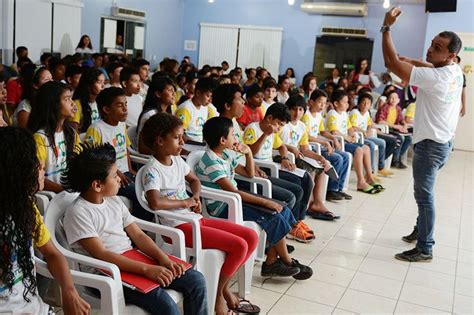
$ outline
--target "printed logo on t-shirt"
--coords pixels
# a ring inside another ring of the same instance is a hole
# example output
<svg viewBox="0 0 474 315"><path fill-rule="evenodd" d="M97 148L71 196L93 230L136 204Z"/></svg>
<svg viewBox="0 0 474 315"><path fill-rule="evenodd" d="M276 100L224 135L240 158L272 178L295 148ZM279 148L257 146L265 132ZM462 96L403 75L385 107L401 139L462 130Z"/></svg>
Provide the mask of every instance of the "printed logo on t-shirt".
<svg viewBox="0 0 474 315"><path fill-rule="evenodd" d="M147 172L144 177L144 184L145 186L148 185L154 181L155 177L152 173L148 172Z"/></svg>
<svg viewBox="0 0 474 315"><path fill-rule="evenodd" d="M100 116L98 110L94 109L92 109L91 118L91 122L93 123L99 120L100 120Z"/></svg>
<svg viewBox="0 0 474 315"><path fill-rule="evenodd" d="M254 140L254 134L251 132L250 132L246 134L245 137L246 141L250 141L249 142Z"/></svg>
<svg viewBox="0 0 474 315"><path fill-rule="evenodd" d="M120 133L118 133L112 141L114 147L126 145L124 144L126 143L124 134Z"/></svg>
<svg viewBox="0 0 474 315"><path fill-rule="evenodd" d="M291 130L290 133L290 141L292 146L297 146L298 144L298 140L299 136L297 132L295 130Z"/></svg>
<svg viewBox="0 0 474 315"><path fill-rule="evenodd" d="M263 145L263 148L261 149L265 150L269 150L271 147L271 139L270 141L269 137L267 137Z"/></svg>
<svg viewBox="0 0 474 315"><path fill-rule="evenodd" d="M196 127L199 128L203 128L205 122L203 117L197 117L196 122Z"/></svg>
<svg viewBox="0 0 474 315"><path fill-rule="evenodd" d="M55 148L55 154L58 159L66 157L66 144L64 140L63 141L59 141L56 147Z"/></svg>

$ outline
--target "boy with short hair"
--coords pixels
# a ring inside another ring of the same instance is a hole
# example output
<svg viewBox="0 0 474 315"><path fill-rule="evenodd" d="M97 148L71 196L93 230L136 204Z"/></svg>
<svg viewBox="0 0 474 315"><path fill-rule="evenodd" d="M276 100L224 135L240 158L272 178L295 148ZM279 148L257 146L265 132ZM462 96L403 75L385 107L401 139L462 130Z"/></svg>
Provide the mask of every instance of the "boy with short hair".
<svg viewBox="0 0 474 315"><path fill-rule="evenodd" d="M146 97L149 86L146 82L148 81L149 77L150 68L150 64L147 60L143 59L135 59L133 62L133 66L138 70L140 78L140 90L139 94L144 100Z"/></svg>
<svg viewBox="0 0 474 315"><path fill-rule="evenodd" d="M70 208L66 210L64 221L64 228L68 242L74 251L117 265L120 270L141 275L159 283L161 287L145 294L124 286L123 290L126 303L134 304L153 314L179 314L178 307L173 300L162 288L166 287L176 290L184 295L184 314L207 314L206 291L205 279L200 273L194 270L185 271L181 265L173 261L157 246L155 242L139 228L120 198L116 196L120 186L120 179L115 161L116 151L109 143L94 147L83 145L80 153L75 153L68 162L68 166L61 181L69 192L81 192ZM139 262L121 255L127 251L133 249L133 243L138 249L156 261L156 265Z"/></svg>
<svg viewBox="0 0 474 315"><path fill-rule="evenodd" d="M277 95L277 85L274 79L270 78L268 78L264 80L262 88L264 92L264 95L261 108L262 112L265 116L266 111L271 105L275 103L275 98Z"/></svg>
<svg viewBox="0 0 474 315"><path fill-rule="evenodd" d="M261 108L264 94L262 88L256 84L253 84L247 91L245 95L246 97L246 102L242 116L237 119L242 129L243 129L250 124L254 122L259 122L265 117Z"/></svg>
<svg viewBox="0 0 474 315"><path fill-rule="evenodd" d="M175 115L183 121L183 126L185 130L184 138L185 142L193 141L198 142L203 142L202 130L205 122L209 119L209 111L207 105L211 103L213 89L215 88L215 81L210 78L201 78L196 83L193 97L179 105Z"/></svg>
<svg viewBox="0 0 474 315"><path fill-rule="evenodd" d="M358 107L352 110L349 115L349 118L354 130L362 132L364 135L364 143L370 147L372 160L372 167L373 169L377 168L380 175L386 177L395 174L385 168L385 161L386 157L392 155L396 147L396 139L392 136L384 135L380 134L380 136L373 137L369 132L372 128L373 123L370 114L369 109L371 108L373 100L371 94L365 93L358 96ZM375 146L378 145L378 154L379 156L378 165L375 165Z"/></svg>
<svg viewBox="0 0 474 315"><path fill-rule="evenodd" d="M83 69L79 66L73 64L73 65L68 66L66 69L65 75L66 81L73 89L73 91L75 91L79 84L80 78L81 78Z"/></svg>
<svg viewBox="0 0 474 315"><path fill-rule="evenodd" d="M128 114L126 124L129 127L138 125L138 120L139 116L143 109L143 98L139 95L140 89L140 79L139 72L134 68L126 67L121 70L120 75L120 81L125 93L128 109Z"/></svg>
<svg viewBox="0 0 474 315"><path fill-rule="evenodd" d="M122 69L123 69L123 64L118 62L112 62L107 65L106 70L108 74L109 78L109 83L105 85L105 88L112 87L117 87L121 88L120 74Z"/></svg>
<svg viewBox="0 0 474 315"><path fill-rule="evenodd" d="M122 186L119 191L119 195L129 198L133 203L133 212L135 216L148 212L141 207L135 193L134 179L136 172L132 169L128 149L130 145L130 141L127 134L125 122L127 118L127 103L124 91L119 88L111 87L100 92L96 100L100 114L102 119L94 123L88 128L86 133L85 142L95 145L107 143L111 144L116 151L116 162L118 169L117 174L120 178Z"/></svg>
<svg viewBox="0 0 474 315"><path fill-rule="evenodd" d="M232 121L225 117L214 117L207 121L203 129L203 136L208 146L206 151L196 167L196 173L202 184L212 188L221 189L239 194L242 199L243 219L253 221L260 225L267 234L268 249L266 261L262 265L261 276L282 276L287 277L292 276L296 279L303 280L310 278L313 272L311 268L301 264L289 256L286 245L285 237L296 222L289 208L278 203L271 199L265 198L239 190L234 177L236 173L246 177L254 177L254 167L253 156L250 148L245 145L237 143L234 134ZM209 204L208 208L214 216L227 217L227 207L225 203L215 201ZM229 151L236 151L244 155L246 161L245 166L239 164Z"/></svg>
<svg viewBox="0 0 474 315"><path fill-rule="evenodd" d="M350 154L341 150L341 145L338 139L325 129L324 124L323 112L326 106L328 97L327 92L317 89L312 92L307 102L308 104L308 109L301 119L301 121L308 127L308 140L311 142L315 142L321 144L321 153L323 157L330 161L331 164L335 169L339 176L339 180L329 179L326 197L326 200L330 201L335 200L351 200L352 196L343 191L346 178L349 174L348 165L350 161ZM320 138L319 135L320 134L331 141L328 141Z"/></svg>

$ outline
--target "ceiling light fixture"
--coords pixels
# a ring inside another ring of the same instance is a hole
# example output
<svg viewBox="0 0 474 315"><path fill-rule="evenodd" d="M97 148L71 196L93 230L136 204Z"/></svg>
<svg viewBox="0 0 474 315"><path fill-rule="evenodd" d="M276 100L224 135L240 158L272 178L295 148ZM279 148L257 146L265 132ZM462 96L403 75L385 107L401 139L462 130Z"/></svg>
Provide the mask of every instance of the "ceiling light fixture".
<svg viewBox="0 0 474 315"><path fill-rule="evenodd" d="M214 3L214 0L208 0L209 3Z"/></svg>
<svg viewBox="0 0 474 315"><path fill-rule="evenodd" d="M386 9L388 9L390 6L390 0L384 0L383 4L383 8Z"/></svg>
<svg viewBox="0 0 474 315"><path fill-rule="evenodd" d="M295 1L296 0L288 0L288 5L292 6L293 4L294 6Z"/></svg>

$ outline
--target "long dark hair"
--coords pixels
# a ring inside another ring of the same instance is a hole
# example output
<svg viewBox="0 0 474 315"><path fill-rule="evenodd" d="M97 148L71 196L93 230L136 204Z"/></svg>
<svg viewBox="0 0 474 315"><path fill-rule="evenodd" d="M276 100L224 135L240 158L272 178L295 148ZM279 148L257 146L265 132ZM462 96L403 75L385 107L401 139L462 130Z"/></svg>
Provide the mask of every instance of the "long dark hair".
<svg viewBox="0 0 474 315"><path fill-rule="evenodd" d="M89 104L91 94L90 89L93 84L98 80L98 78L102 73L99 69L95 68L88 68L83 71L79 83L73 95L73 100L79 100L82 110L82 121L79 127L79 132L81 133L86 132L92 121L92 110Z"/></svg>
<svg viewBox="0 0 474 315"><path fill-rule="evenodd" d="M30 301L28 297L29 294L35 295L37 285L31 251L32 242L34 238L39 236L39 226L36 221L33 197L38 188L38 172L39 162L37 158L35 141L32 136L27 130L17 127L5 127L0 129L0 157L0 205L0 247L2 251L0 258L0 283L6 285L10 291L15 283L15 275L12 270L13 264L12 257L16 256L16 260L19 268L23 274L22 282L24 286L23 297L26 302Z"/></svg>
<svg viewBox="0 0 474 315"><path fill-rule="evenodd" d="M39 89L36 98L36 103L39 106L33 106L28 122L28 129L33 133L44 128L45 134L52 149L56 150L54 138L55 132L61 117L60 116L61 96L67 90L72 91L72 88L68 85L64 83L55 81L51 81L42 85ZM68 155L73 152L76 134L75 130L67 119L63 122L63 130L66 142L66 151Z"/></svg>
<svg viewBox="0 0 474 315"><path fill-rule="evenodd" d="M145 100L144 104L143 109L139 117L138 122L140 122L142 116L149 111L155 109L161 112L161 108L160 106L162 102L156 95L156 92L162 92L165 90L166 86L170 85L174 87L174 83L171 78L167 77L155 77L152 81L149 87ZM168 106L166 112L171 114L171 106Z"/></svg>
<svg viewBox="0 0 474 315"><path fill-rule="evenodd" d="M89 45L87 47L92 50L93 49L92 46L90 37L87 35L82 35L80 39L76 48L76 49L79 48L85 48L83 42L85 38L89 38Z"/></svg>
<svg viewBox="0 0 474 315"><path fill-rule="evenodd" d="M37 93L37 87L40 79L43 72L48 71L48 69L44 67L40 67L34 71L32 76L24 77L23 88L23 92L22 99L28 100L27 101L31 104L32 104L34 98Z"/></svg>
<svg viewBox="0 0 474 315"><path fill-rule="evenodd" d="M366 75L368 75L370 70L369 71L370 67L369 60L367 58L363 57L362 57L360 58L359 58L356 64L355 71L356 75L357 74L359 73L361 69L361 65L364 60L366 60L368 65L364 73Z"/></svg>

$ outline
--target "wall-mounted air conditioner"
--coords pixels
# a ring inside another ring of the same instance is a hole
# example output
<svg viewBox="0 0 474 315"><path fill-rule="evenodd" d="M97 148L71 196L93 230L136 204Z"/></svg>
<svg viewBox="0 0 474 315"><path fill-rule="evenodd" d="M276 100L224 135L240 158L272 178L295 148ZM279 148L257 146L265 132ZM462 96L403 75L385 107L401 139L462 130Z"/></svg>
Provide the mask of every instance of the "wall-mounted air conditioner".
<svg viewBox="0 0 474 315"><path fill-rule="evenodd" d="M345 3L321 2L304 2L300 7L303 11L310 14L331 15L354 16L367 16L368 10L367 4Z"/></svg>
<svg viewBox="0 0 474 315"><path fill-rule="evenodd" d="M321 35L333 36L352 37L367 37L367 29L363 28L355 28L333 27L328 27L326 26L321 28Z"/></svg>
<svg viewBox="0 0 474 315"><path fill-rule="evenodd" d="M140 20L145 20L146 14L146 12L137 10L124 8L120 7L112 7L112 16L129 19Z"/></svg>

